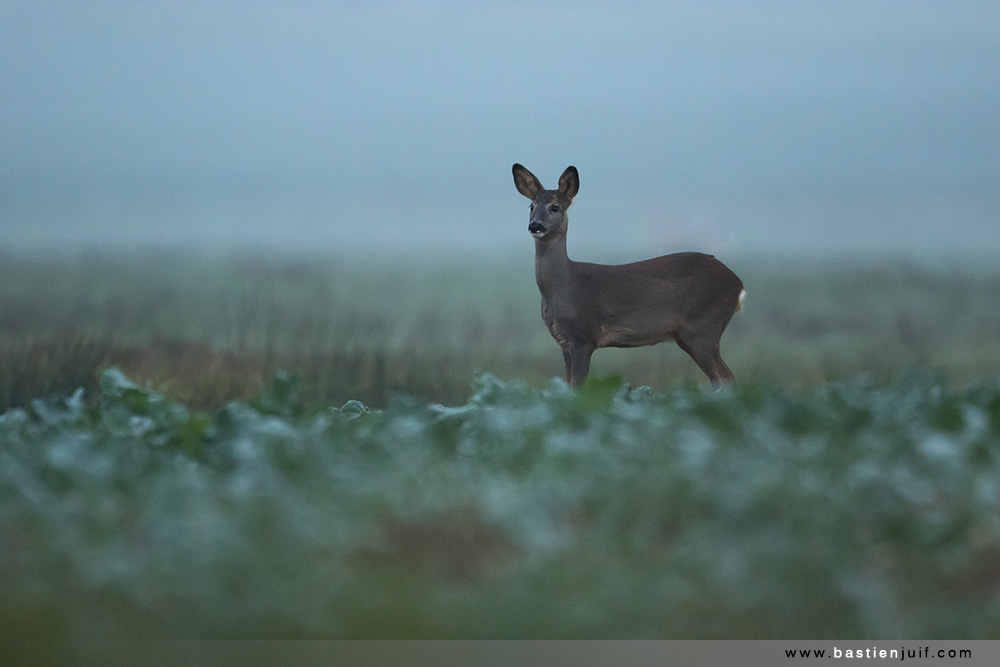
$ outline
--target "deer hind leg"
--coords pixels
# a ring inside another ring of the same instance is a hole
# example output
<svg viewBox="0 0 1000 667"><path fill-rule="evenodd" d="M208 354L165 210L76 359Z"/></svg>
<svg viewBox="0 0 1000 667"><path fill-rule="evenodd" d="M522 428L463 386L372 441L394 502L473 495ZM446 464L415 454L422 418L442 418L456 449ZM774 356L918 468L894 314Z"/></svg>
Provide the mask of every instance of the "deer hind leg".
<svg viewBox="0 0 1000 667"><path fill-rule="evenodd" d="M720 341L721 335L700 335L688 333L679 335L676 340L678 346L688 354L708 377L713 387L717 388L723 384L732 384L735 379L733 374L722 358L720 351Z"/></svg>
<svg viewBox="0 0 1000 667"><path fill-rule="evenodd" d="M579 344L566 344L562 348L566 370L566 380L574 388L582 385L588 376L590 363L594 348L590 346Z"/></svg>

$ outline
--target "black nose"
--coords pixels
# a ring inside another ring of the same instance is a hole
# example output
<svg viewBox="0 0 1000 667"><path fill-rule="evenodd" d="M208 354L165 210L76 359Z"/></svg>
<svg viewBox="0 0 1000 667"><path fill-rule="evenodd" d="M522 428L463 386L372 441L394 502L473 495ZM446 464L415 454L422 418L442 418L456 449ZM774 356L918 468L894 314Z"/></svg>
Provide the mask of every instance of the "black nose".
<svg viewBox="0 0 1000 667"><path fill-rule="evenodd" d="M528 231L533 234L539 233L543 233L547 230L544 226L537 222L531 221L528 227Z"/></svg>

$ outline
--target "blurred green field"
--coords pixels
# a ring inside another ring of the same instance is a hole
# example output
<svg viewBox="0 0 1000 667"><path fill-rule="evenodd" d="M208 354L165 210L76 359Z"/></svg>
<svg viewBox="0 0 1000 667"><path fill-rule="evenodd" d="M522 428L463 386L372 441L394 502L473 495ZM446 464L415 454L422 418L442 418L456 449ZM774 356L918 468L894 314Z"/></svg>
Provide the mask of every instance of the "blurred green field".
<svg viewBox="0 0 1000 667"><path fill-rule="evenodd" d="M4 657L65 659L90 638L662 637L667 638L994 638L1000 636L1000 313L996 306L1000 272L894 263L809 266L728 261L748 286L748 301L723 338L723 353L741 383L717 393L677 346L597 352L589 386L575 393L558 380L562 357L541 323L530 261L380 266L349 261L194 259L154 254L142 258L84 257L42 260L4 257L0 265L0 624Z"/></svg>
<svg viewBox="0 0 1000 667"><path fill-rule="evenodd" d="M51 393L67 393L82 385L92 395L100 369L114 365L194 406L218 407L228 400L254 397L279 369L301 376L305 404L318 408L355 399L380 408L395 391L451 405L468 399L470 379L479 371L540 386L562 372L561 353L542 325L530 254L512 261L398 263L348 260L193 258L153 253L140 257L94 256L48 259L0 258L0 411ZM736 316L723 339L723 354L741 382L803 387L864 374L885 382L912 368L930 368L959 383L1000 373L1000 271L978 267L929 268L905 263L823 263L811 265L723 258L742 276L749 293L745 311ZM592 373L658 389L707 383L692 361L670 342L651 348L597 351Z"/></svg>
<svg viewBox="0 0 1000 667"><path fill-rule="evenodd" d="M51 658L74 653L90 639L135 638L994 638L1000 633L1000 385L994 381L955 391L934 374L913 373L888 389L863 381L833 383L807 390L744 387L713 393L683 386L659 393L598 381L575 393L558 380L542 389L481 374L464 406L448 407L399 396L374 413L358 401L307 415L294 377L280 376L252 403L232 402L215 412L194 411L109 370L103 374L94 408L78 393L9 411L0 418L0 615L5 655L43 637Z"/></svg>

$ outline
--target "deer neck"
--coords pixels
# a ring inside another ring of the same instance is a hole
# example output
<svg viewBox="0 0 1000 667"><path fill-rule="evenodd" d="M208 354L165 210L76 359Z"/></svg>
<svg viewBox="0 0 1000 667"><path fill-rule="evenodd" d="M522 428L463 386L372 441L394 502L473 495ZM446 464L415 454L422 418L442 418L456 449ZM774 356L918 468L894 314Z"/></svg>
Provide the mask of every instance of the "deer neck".
<svg viewBox="0 0 1000 667"><path fill-rule="evenodd" d="M571 262L568 258L566 248L566 237L563 233L553 239L535 239L536 248L535 263L536 282L543 298L552 299L567 292L570 287L569 267Z"/></svg>

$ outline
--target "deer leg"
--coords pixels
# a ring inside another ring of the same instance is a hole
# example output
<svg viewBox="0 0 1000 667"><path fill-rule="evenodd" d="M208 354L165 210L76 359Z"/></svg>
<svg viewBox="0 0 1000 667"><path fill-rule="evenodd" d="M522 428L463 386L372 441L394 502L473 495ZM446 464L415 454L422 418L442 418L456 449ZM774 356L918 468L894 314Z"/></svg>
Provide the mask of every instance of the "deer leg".
<svg viewBox="0 0 1000 667"><path fill-rule="evenodd" d="M563 352L566 369L566 380L574 388L581 386L588 376L590 363L594 348L588 345L576 344L568 344L562 348Z"/></svg>
<svg viewBox="0 0 1000 667"><path fill-rule="evenodd" d="M723 384L731 384L735 379L733 374L721 357L720 348L720 342L718 337L704 336L689 336L683 337L679 336L676 340L678 346L688 354L708 377L713 387L717 388Z"/></svg>

